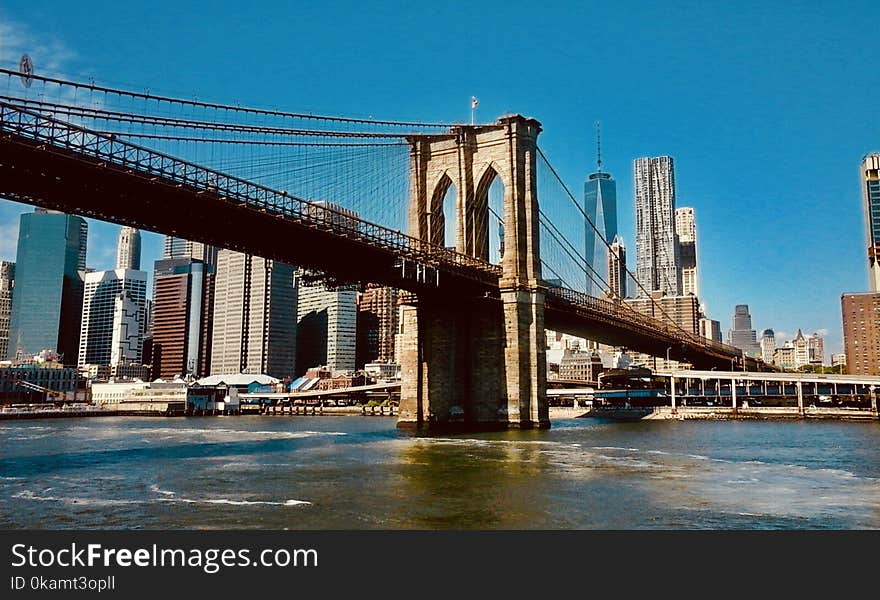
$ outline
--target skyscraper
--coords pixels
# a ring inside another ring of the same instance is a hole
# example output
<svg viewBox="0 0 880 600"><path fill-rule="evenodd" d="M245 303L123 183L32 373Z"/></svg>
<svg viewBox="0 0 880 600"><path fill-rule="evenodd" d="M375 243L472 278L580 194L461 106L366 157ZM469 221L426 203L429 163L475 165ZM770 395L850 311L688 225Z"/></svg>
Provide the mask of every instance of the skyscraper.
<svg viewBox="0 0 880 600"><path fill-rule="evenodd" d="M618 232L617 218L616 183L609 173L602 172L601 150L598 127L597 128L597 170L588 176L584 186L584 209L587 214L600 233L609 243L616 238ZM609 265L608 256L606 247L589 223L585 223L585 258L597 273L601 273L600 265ZM586 291L590 294L602 294L605 290L597 289L589 274L586 283Z"/></svg>
<svg viewBox="0 0 880 600"><path fill-rule="evenodd" d="M54 351L61 355L64 363L68 365L76 364L79 343L88 225L84 218L36 208L35 212L22 214L20 219L15 278L15 291L12 303L8 355L12 358L33 356L44 350Z"/></svg>
<svg viewBox="0 0 880 600"><path fill-rule="evenodd" d="M752 329L752 323L748 305L736 305L733 317L733 326L728 335L728 343L733 346L742 350L746 356L756 357L760 356L761 349L757 341L756 330Z"/></svg>
<svg viewBox="0 0 880 600"><path fill-rule="evenodd" d="M626 264L626 248L621 237L618 234L614 239L608 254L608 273L609 295L612 298L618 298L622 299L627 297L627 280L628 274Z"/></svg>
<svg viewBox="0 0 880 600"><path fill-rule="evenodd" d="M4 360L7 356L9 333L9 329L11 313L15 271L15 263L7 261L0 261L0 360Z"/></svg>
<svg viewBox="0 0 880 600"><path fill-rule="evenodd" d="M847 370L848 374L863 375L880 375L880 291L869 293L847 293L842 295L841 300L844 342Z"/></svg>
<svg viewBox="0 0 880 600"><path fill-rule="evenodd" d="M294 373L296 346L297 284L292 266L276 261L223 249L218 252L214 292L211 358L211 374L243 373L264 374L279 378L292 377Z"/></svg>
<svg viewBox="0 0 880 600"><path fill-rule="evenodd" d="M660 291L671 296L681 295L681 266L678 241L675 229L675 188L674 165L672 157L662 156L654 158L639 158L634 161L634 181L636 212L636 276L640 286L638 296L644 296L649 292Z"/></svg>
<svg viewBox="0 0 880 600"><path fill-rule="evenodd" d="M138 229L130 227L122 227L119 233L117 247L116 269L140 270L141 252L141 237Z"/></svg>
<svg viewBox="0 0 880 600"><path fill-rule="evenodd" d="M649 315L661 321L672 324L676 327L688 332L696 334L700 333L700 312L697 298L693 296L668 296L657 290L649 297L644 297L626 300L625 302L636 311ZM653 369L664 369L677 368L680 363L674 360L666 361L666 357L651 357L640 353L636 358L636 362L648 365Z"/></svg>
<svg viewBox="0 0 880 600"><path fill-rule="evenodd" d="M861 170L866 235L869 272L869 284L871 292L880 292L880 153L872 153L864 157L861 166Z"/></svg>
<svg viewBox="0 0 880 600"><path fill-rule="evenodd" d="M815 332L807 339L809 363L815 365L824 365L824 338L817 332Z"/></svg>
<svg viewBox="0 0 880 600"><path fill-rule="evenodd" d="M366 363L377 362L394 362L394 343L398 320L397 289L375 285L369 285L357 298L357 334L356 367L361 369Z"/></svg>
<svg viewBox="0 0 880 600"><path fill-rule="evenodd" d="M196 242L172 236L166 236L164 240L163 259L186 258L191 258L210 265L216 264L218 250L216 247L205 244L201 242Z"/></svg>
<svg viewBox="0 0 880 600"><path fill-rule="evenodd" d="M690 207L682 207L675 210L675 227L679 242L679 252L681 264L682 282L682 294L686 295L690 294L699 297L699 285L697 259L697 236L696 231L694 209Z"/></svg>
<svg viewBox="0 0 880 600"><path fill-rule="evenodd" d="M764 329L760 342L761 354L762 361L769 365L773 363L776 349L775 332L771 329Z"/></svg>
<svg viewBox="0 0 880 600"><path fill-rule="evenodd" d="M208 276L211 267L198 260L185 257L155 261L155 281L152 311L152 357L153 375L165 379L190 374L197 376L208 375L208 370L205 360L207 342L204 323L212 308L207 299Z"/></svg>
<svg viewBox="0 0 880 600"><path fill-rule="evenodd" d="M15 263L4 260L0 261L0 360L6 360L6 352L9 347L9 319L12 315L12 289L15 284Z"/></svg>
<svg viewBox="0 0 880 600"><path fill-rule="evenodd" d="M147 272L136 270L118 269L86 273L78 359L78 364L112 365L112 358L116 355L117 361L140 363L142 359L142 348L145 325L145 313L147 278Z"/></svg>
<svg viewBox="0 0 880 600"><path fill-rule="evenodd" d="M699 332L701 336L715 342L722 343L722 334L721 325L718 320L714 320L704 316L699 318Z"/></svg>
<svg viewBox="0 0 880 600"><path fill-rule="evenodd" d="M300 285L297 312L297 372L301 374L311 367L325 366L332 371L351 371L355 369L356 342L356 290L349 288L326 289L323 285Z"/></svg>

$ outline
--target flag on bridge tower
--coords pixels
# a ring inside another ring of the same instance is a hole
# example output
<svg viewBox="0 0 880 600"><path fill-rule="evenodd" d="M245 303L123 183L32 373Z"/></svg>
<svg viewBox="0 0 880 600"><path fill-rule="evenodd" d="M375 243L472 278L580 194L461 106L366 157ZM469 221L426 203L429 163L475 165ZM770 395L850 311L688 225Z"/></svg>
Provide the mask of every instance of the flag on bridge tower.
<svg viewBox="0 0 880 600"><path fill-rule="evenodd" d="M471 101L471 106L472 110L475 110L477 108L479 100L474 96L472 96Z"/></svg>

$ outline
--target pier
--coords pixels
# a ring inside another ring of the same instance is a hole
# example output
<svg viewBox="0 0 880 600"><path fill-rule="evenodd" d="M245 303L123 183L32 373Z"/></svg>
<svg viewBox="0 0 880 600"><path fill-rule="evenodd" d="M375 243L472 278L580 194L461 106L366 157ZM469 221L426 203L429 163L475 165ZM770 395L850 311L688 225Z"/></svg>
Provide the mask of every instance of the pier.
<svg viewBox="0 0 880 600"><path fill-rule="evenodd" d="M880 386L880 377L805 373L732 372L680 370L653 373L652 380L655 384L649 389L630 389L598 390L594 395L594 415L615 418L735 418L779 418L867 420L878 419L877 391Z"/></svg>

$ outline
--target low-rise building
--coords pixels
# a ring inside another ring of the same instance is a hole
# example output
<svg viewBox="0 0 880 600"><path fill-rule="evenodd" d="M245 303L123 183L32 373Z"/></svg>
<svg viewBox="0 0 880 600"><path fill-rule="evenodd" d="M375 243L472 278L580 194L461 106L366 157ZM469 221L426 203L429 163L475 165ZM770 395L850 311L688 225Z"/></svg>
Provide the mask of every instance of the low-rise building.
<svg viewBox="0 0 880 600"><path fill-rule="evenodd" d="M565 350L559 364L559 379L568 380L589 381L594 382L598 380L598 376L603 370L601 359L597 353L589 352L580 352Z"/></svg>
<svg viewBox="0 0 880 600"><path fill-rule="evenodd" d="M400 364L392 362L387 363L377 362L367 363L364 368L364 372L369 376L377 380L383 381L388 380L400 379Z"/></svg>

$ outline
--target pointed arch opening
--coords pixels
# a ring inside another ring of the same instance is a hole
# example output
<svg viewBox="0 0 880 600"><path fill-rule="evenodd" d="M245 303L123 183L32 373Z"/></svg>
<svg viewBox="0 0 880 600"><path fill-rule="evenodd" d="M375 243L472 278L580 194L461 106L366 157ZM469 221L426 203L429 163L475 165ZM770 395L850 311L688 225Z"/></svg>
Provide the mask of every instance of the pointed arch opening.
<svg viewBox="0 0 880 600"><path fill-rule="evenodd" d="M448 174L444 173L435 188L426 218L426 235L423 237L433 244L446 247L456 247L458 219L457 199L458 195L457 188Z"/></svg>
<svg viewBox="0 0 880 600"><path fill-rule="evenodd" d="M474 241L474 255L493 264L500 264L504 253L504 205L505 187L501 178L493 166L489 166L481 177L476 189L474 208L474 217L475 229L473 237Z"/></svg>

